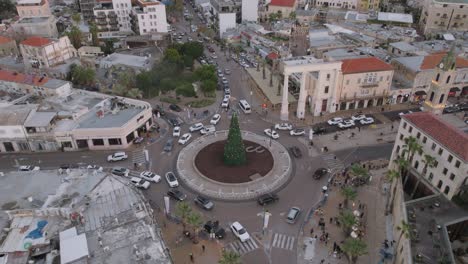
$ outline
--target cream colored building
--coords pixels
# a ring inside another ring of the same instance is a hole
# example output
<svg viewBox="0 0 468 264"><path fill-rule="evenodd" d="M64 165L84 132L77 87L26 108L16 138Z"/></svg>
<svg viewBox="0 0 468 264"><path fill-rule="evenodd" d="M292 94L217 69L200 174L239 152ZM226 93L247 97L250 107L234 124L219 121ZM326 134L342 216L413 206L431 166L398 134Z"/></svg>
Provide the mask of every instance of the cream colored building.
<svg viewBox="0 0 468 264"><path fill-rule="evenodd" d="M50 16L51 14L49 4L47 0L18 0L16 4L17 11L20 18L27 17L39 17Z"/></svg>
<svg viewBox="0 0 468 264"><path fill-rule="evenodd" d="M56 20L54 16L44 16L42 17L24 17L19 20L12 25L12 27L16 33L22 36L35 36L47 38L58 38L58 31L56 25Z"/></svg>
<svg viewBox="0 0 468 264"><path fill-rule="evenodd" d="M468 2L461 0L427 0L421 13L419 25L424 34L434 33L448 31L459 31L464 32L468 31Z"/></svg>
<svg viewBox="0 0 468 264"><path fill-rule="evenodd" d="M267 14L277 13L281 13L283 18L285 18L289 17L290 13L295 11L297 7L297 0L271 0L271 1L268 5L266 11Z"/></svg>
<svg viewBox="0 0 468 264"><path fill-rule="evenodd" d="M64 62L69 59L77 56L77 52L71 43L68 37L65 36L58 39L51 39L39 37L31 37L25 40L20 43L20 49L23 59L26 68L45 68L54 66Z"/></svg>

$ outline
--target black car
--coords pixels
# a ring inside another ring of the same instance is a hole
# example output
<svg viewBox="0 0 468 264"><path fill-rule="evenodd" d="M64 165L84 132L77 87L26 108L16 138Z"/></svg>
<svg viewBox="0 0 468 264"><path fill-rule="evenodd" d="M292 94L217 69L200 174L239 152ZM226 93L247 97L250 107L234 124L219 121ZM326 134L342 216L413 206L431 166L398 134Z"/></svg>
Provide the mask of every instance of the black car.
<svg viewBox="0 0 468 264"><path fill-rule="evenodd" d="M63 170L70 169L75 169L80 167L76 164L61 164L59 168Z"/></svg>
<svg viewBox="0 0 468 264"><path fill-rule="evenodd" d="M169 105L169 109L171 109L171 110L176 112L180 112L182 111L182 107L181 109L178 105L174 104L170 104L172 105Z"/></svg>
<svg viewBox="0 0 468 264"><path fill-rule="evenodd" d="M157 115L159 113L160 116L165 116L166 113L165 112L162 108L161 106L157 105L153 108L153 113Z"/></svg>
<svg viewBox="0 0 468 264"><path fill-rule="evenodd" d="M212 210L214 206L214 203L208 199L202 196L197 196L194 201L196 205L197 205L201 208L207 210Z"/></svg>
<svg viewBox="0 0 468 264"><path fill-rule="evenodd" d="M114 167L111 171L112 174L119 176L125 176L125 177L129 175L129 169L121 167Z"/></svg>
<svg viewBox="0 0 468 264"><path fill-rule="evenodd" d="M313 130L313 134L319 135L320 134L324 134L326 131L327 130L323 127L315 127Z"/></svg>
<svg viewBox="0 0 468 264"><path fill-rule="evenodd" d="M166 152L171 152L173 148L173 139L169 139L165 144L163 150Z"/></svg>
<svg viewBox="0 0 468 264"><path fill-rule="evenodd" d="M169 190L167 193L168 196L178 201L182 201L186 199L186 194L185 194L180 191L176 189L171 189L173 190Z"/></svg>
<svg viewBox="0 0 468 264"><path fill-rule="evenodd" d="M460 110L464 111L468 110L468 103L464 103L459 105Z"/></svg>
<svg viewBox="0 0 468 264"><path fill-rule="evenodd" d="M459 112L461 110L459 106L450 106L445 108L444 107L443 113L452 113Z"/></svg>
<svg viewBox="0 0 468 264"><path fill-rule="evenodd" d="M300 158L302 157L302 153L299 147L295 146L289 148L290 152L295 156L293 157Z"/></svg>
<svg viewBox="0 0 468 264"><path fill-rule="evenodd" d="M177 119L171 118L172 119L168 119L168 122L174 127L179 126L180 124L180 123Z"/></svg>
<svg viewBox="0 0 468 264"><path fill-rule="evenodd" d="M204 230L209 234L214 233L215 237L218 239L223 239L226 235L226 234L225 230L221 227L219 227L219 222L217 221L211 222L213 221L207 221L207 222L204 226Z"/></svg>
<svg viewBox="0 0 468 264"><path fill-rule="evenodd" d="M329 172L329 170L325 168L320 168L318 169L314 172L313 177L315 179L319 179L324 176Z"/></svg>
<svg viewBox="0 0 468 264"><path fill-rule="evenodd" d="M266 205L275 202L279 200L279 197L275 194L268 193L261 196L257 199L258 204L264 206L262 205Z"/></svg>

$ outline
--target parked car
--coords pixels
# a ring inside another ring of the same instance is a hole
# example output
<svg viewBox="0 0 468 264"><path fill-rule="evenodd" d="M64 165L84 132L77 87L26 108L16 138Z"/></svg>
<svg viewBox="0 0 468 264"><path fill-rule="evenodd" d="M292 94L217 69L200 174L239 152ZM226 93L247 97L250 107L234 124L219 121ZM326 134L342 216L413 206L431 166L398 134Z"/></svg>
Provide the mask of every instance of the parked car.
<svg viewBox="0 0 468 264"><path fill-rule="evenodd" d="M201 123L196 123L189 127L189 131L192 132L198 131L202 129L205 126Z"/></svg>
<svg viewBox="0 0 468 264"><path fill-rule="evenodd" d="M225 69L225 73L226 75L230 75L231 74L231 70L229 69Z"/></svg>
<svg viewBox="0 0 468 264"><path fill-rule="evenodd" d="M326 128L322 127L316 127L314 128L313 129L313 134L319 135L320 134L324 134L326 132Z"/></svg>
<svg viewBox="0 0 468 264"><path fill-rule="evenodd" d="M344 121L338 124L338 127L342 129L349 128L355 126L355 125L354 121L350 120L344 120Z"/></svg>
<svg viewBox="0 0 468 264"><path fill-rule="evenodd" d="M319 179L326 175L328 172L329 174L329 169L324 168L320 168L316 170L313 175L313 178L318 180Z"/></svg>
<svg viewBox="0 0 468 264"><path fill-rule="evenodd" d="M166 152L171 152L173 148L173 139L168 139L164 146L163 150Z"/></svg>
<svg viewBox="0 0 468 264"><path fill-rule="evenodd" d="M286 221L291 224L294 224L297 220L298 219L301 212L301 209L297 207L292 207L289 211L286 218Z"/></svg>
<svg viewBox="0 0 468 264"><path fill-rule="evenodd" d="M129 169L121 167L114 167L113 169L112 167L111 173L114 175L120 176L124 176L126 177L128 176L130 171L129 170Z"/></svg>
<svg viewBox="0 0 468 264"><path fill-rule="evenodd" d="M175 104L170 104L169 106L169 110L170 109L173 111L177 112L181 112L182 110L182 108Z"/></svg>
<svg viewBox="0 0 468 264"><path fill-rule="evenodd" d="M136 177L132 177L130 180L132 184L139 188L148 189L150 187L150 183L147 181L143 179Z"/></svg>
<svg viewBox="0 0 468 264"><path fill-rule="evenodd" d="M128 157L128 155L124 152L117 152L113 154L112 154L107 157L107 161L110 162L122 161L127 159Z"/></svg>
<svg viewBox="0 0 468 264"><path fill-rule="evenodd" d="M22 165L24 166L19 166L19 169L17 170L22 171L39 171L40 169L41 168L37 166L27 165Z"/></svg>
<svg viewBox="0 0 468 264"><path fill-rule="evenodd" d="M138 137L134 139L133 142L135 144L139 144L143 142L144 140L144 138L142 137Z"/></svg>
<svg viewBox="0 0 468 264"><path fill-rule="evenodd" d="M229 99L224 98L221 104L221 107L226 108L229 106Z"/></svg>
<svg viewBox="0 0 468 264"><path fill-rule="evenodd" d="M359 123L363 125L370 124L374 123L374 119L371 117L367 117L363 119L362 119L358 122L361 122Z"/></svg>
<svg viewBox="0 0 468 264"><path fill-rule="evenodd" d="M207 125L209 126L204 126L200 131L200 132L202 135L214 133L216 130L214 125Z"/></svg>
<svg viewBox="0 0 468 264"><path fill-rule="evenodd" d="M214 125L218 125L217 124L220 120L221 117L220 114L216 114L211 118L210 123L210 124Z"/></svg>
<svg viewBox="0 0 468 264"><path fill-rule="evenodd" d="M207 198L204 197L199 195L194 200L195 204L199 206L201 208L207 210L212 210L214 206L214 203Z"/></svg>
<svg viewBox="0 0 468 264"><path fill-rule="evenodd" d="M168 119L168 121L173 127L180 126L180 122L176 119L174 118L170 118L172 119Z"/></svg>
<svg viewBox="0 0 468 264"><path fill-rule="evenodd" d="M204 226L204 230L209 234L214 233L216 238L219 239L223 239L226 235L226 234L225 230L221 227L219 226L219 222L217 221L207 221L205 225Z"/></svg>
<svg viewBox="0 0 468 264"><path fill-rule="evenodd" d="M64 170L71 169L75 169L80 167L76 164L63 164L59 166L60 169Z"/></svg>
<svg viewBox="0 0 468 264"><path fill-rule="evenodd" d="M140 173L140 177L146 180L151 182L158 183L161 181L161 176L158 175L152 172L148 171L144 171Z"/></svg>
<svg viewBox="0 0 468 264"><path fill-rule="evenodd" d="M274 130L272 130L268 128L269 129L265 129L264 132L266 135L274 139L278 139L279 138L279 134Z"/></svg>
<svg viewBox="0 0 468 264"><path fill-rule="evenodd" d="M291 136L298 136L305 135L305 130L303 129L298 128L291 130L290 133Z"/></svg>
<svg viewBox="0 0 468 264"><path fill-rule="evenodd" d="M174 188L179 186L178 180L177 179L174 173L172 172L168 172L165 174L165 178L169 186L169 187Z"/></svg>
<svg viewBox="0 0 468 264"><path fill-rule="evenodd" d="M184 133L178 141L179 144L181 145L185 145L191 138L191 134L189 133L185 133L185 135Z"/></svg>
<svg viewBox="0 0 468 264"><path fill-rule="evenodd" d="M265 205L272 203L273 203L279 200L279 198L276 194L268 193L261 196L257 199L258 204L262 206Z"/></svg>
<svg viewBox="0 0 468 264"><path fill-rule="evenodd" d="M185 200L187 196L179 190L177 189L172 189L167 192L167 194L168 196L178 201L183 201Z"/></svg>
<svg viewBox="0 0 468 264"><path fill-rule="evenodd" d="M414 113L410 110L406 111L404 111L399 113L399 116L406 115L404 114L409 114Z"/></svg>
<svg viewBox="0 0 468 264"><path fill-rule="evenodd" d="M280 130L292 130L292 128L293 128L291 124L287 123L279 123L281 124L276 124L275 127L275 129Z"/></svg>
<svg viewBox="0 0 468 264"><path fill-rule="evenodd" d="M343 119L339 117L334 117L336 118L333 118L327 121L328 124L331 125L336 125L344 121L343 120Z"/></svg>
<svg viewBox="0 0 468 264"><path fill-rule="evenodd" d="M181 128L179 126L175 126L173 129L173 137L179 137L181 132Z"/></svg>
<svg viewBox="0 0 468 264"><path fill-rule="evenodd" d="M351 116L351 120L356 121L358 121L366 118L366 116L362 114L358 114L360 115L355 115Z"/></svg>
<svg viewBox="0 0 468 264"><path fill-rule="evenodd" d="M302 153L299 147L295 146L291 147L289 149L291 153L292 153L294 157L299 158L303 157L302 156Z"/></svg>
<svg viewBox="0 0 468 264"><path fill-rule="evenodd" d="M245 242L249 240L250 240L250 235L240 223L236 221L237 222L232 223L230 227L234 235L239 238L241 242Z"/></svg>
<svg viewBox="0 0 468 264"><path fill-rule="evenodd" d="M452 113L459 112L461 110L459 106L448 106L450 107L446 107L443 109L443 113Z"/></svg>

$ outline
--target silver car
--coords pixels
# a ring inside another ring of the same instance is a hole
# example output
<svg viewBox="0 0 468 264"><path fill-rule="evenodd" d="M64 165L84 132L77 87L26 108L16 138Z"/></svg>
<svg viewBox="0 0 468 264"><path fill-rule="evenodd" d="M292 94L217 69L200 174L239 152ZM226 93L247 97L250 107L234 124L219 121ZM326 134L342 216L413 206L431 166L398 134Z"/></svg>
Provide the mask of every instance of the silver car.
<svg viewBox="0 0 468 264"><path fill-rule="evenodd" d="M171 152L173 148L173 139L169 139L165 144L163 150L166 152Z"/></svg>
<svg viewBox="0 0 468 264"><path fill-rule="evenodd" d="M287 215L286 221L291 224L294 224L297 220L298 219L301 212L301 209L297 207L292 207L289 211Z"/></svg>

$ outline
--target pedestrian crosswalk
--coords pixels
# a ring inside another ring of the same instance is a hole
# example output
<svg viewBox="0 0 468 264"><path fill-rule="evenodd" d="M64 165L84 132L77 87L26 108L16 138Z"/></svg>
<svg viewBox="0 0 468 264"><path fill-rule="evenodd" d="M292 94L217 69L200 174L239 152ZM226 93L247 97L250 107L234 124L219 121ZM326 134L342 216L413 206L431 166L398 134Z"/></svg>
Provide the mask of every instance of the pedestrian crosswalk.
<svg viewBox="0 0 468 264"><path fill-rule="evenodd" d="M141 165L145 163L146 162L146 158L143 149L137 149L139 150L134 150L132 153L132 163L135 164Z"/></svg>
<svg viewBox="0 0 468 264"><path fill-rule="evenodd" d="M295 237L286 235L284 234L275 233L273 236L271 244L271 247L280 248L288 250L293 251L295 243L296 242Z"/></svg>
<svg viewBox="0 0 468 264"><path fill-rule="evenodd" d="M239 255L243 255L255 250L258 248L259 248L257 244L253 238L252 238L245 242L237 241L236 241L229 243L226 247L226 248L239 254Z"/></svg>
<svg viewBox="0 0 468 264"><path fill-rule="evenodd" d="M338 172L342 171L345 167L344 163L333 154L324 154L326 155L322 155L322 158L327 165L327 166L331 171L332 174Z"/></svg>

